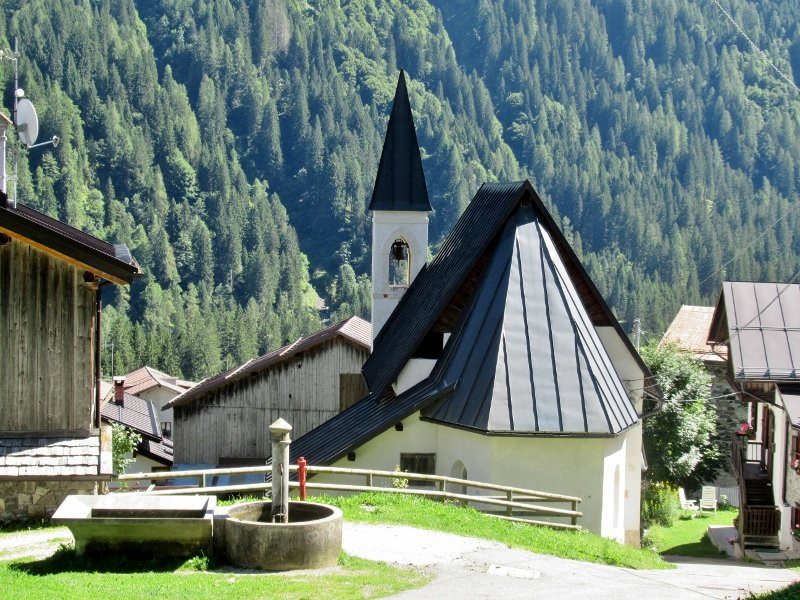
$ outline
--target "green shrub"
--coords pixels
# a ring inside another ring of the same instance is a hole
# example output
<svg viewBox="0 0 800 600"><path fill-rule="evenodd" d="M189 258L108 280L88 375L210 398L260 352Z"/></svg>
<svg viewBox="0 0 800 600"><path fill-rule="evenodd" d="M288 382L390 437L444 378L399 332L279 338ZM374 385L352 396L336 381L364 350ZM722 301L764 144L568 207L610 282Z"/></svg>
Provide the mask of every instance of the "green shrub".
<svg viewBox="0 0 800 600"><path fill-rule="evenodd" d="M641 514L641 526L644 530L655 524L669 527L673 525L680 512L680 506L678 498L677 489L669 484L662 482L645 482L642 491Z"/></svg>

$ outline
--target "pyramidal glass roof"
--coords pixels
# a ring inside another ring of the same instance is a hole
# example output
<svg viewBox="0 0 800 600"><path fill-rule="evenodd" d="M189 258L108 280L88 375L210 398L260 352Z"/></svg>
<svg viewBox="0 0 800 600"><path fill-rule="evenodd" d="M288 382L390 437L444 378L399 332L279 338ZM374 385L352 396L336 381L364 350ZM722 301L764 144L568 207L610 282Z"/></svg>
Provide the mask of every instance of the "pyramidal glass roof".
<svg viewBox="0 0 800 600"><path fill-rule="evenodd" d="M552 239L533 206L523 203L509 220L496 246L466 315L449 341L440 365L442 384L453 390L422 412L426 418L468 428L497 433L616 434L637 422L638 416L586 311Z"/></svg>

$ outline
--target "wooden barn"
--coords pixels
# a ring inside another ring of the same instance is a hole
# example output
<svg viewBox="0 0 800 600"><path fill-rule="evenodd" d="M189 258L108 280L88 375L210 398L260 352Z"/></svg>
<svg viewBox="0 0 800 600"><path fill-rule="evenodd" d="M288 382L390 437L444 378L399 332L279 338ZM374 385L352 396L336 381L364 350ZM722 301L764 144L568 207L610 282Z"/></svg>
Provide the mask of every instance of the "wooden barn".
<svg viewBox="0 0 800 600"><path fill-rule="evenodd" d="M292 423L294 436L299 436L321 424L364 397L366 390L360 371L370 352L371 340L370 322L354 317L203 381L165 405L164 410L172 409L174 417L173 435L175 467L226 466L264 463L270 452L268 426L280 416Z"/></svg>
<svg viewBox="0 0 800 600"><path fill-rule="evenodd" d="M99 384L101 291L108 283L129 284L140 271L126 246L107 243L26 206L10 202L4 193L0 193L0 400L0 522L49 515L68 493L92 493L98 481L109 479L111 470L110 439L100 441L100 388Z"/></svg>

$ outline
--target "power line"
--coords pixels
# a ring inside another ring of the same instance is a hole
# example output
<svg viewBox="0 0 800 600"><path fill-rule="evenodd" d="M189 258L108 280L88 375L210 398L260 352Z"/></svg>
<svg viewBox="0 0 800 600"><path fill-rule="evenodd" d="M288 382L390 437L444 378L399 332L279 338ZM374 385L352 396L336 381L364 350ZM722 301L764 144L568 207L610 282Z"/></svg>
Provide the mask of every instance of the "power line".
<svg viewBox="0 0 800 600"><path fill-rule="evenodd" d="M766 52L760 49L724 7L720 4L719 0L713 0L713 1L726 17L746 40L756 52L760 54L767 64L784 80L800 94L800 88L785 74L779 69L769 57Z"/></svg>
<svg viewBox="0 0 800 600"><path fill-rule="evenodd" d="M741 326L737 327L735 332L726 340L721 344L724 345L729 344L735 338L738 336L739 332L745 329L757 319L773 304L780 298L782 294L786 291L793 285L800 274L800 269L798 269L787 284L779 291L777 295L753 316L748 322Z"/></svg>
<svg viewBox="0 0 800 600"><path fill-rule="evenodd" d="M746 252L773 230L776 225L786 217L795 209L800 206L800 202L797 202L790 204L789 208L769 227L744 247L734 254L735 255L721 265L718 269L711 273L698 284L698 289L704 283L719 273L735 260Z"/></svg>

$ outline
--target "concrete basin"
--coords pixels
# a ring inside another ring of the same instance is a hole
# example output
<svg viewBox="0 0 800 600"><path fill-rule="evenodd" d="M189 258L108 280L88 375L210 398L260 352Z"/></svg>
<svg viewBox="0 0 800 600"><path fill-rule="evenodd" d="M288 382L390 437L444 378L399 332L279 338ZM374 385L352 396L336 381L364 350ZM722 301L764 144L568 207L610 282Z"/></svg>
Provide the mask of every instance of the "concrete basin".
<svg viewBox="0 0 800 600"><path fill-rule="evenodd" d="M213 517L216 506L216 496L186 496L182 497L150 496L142 494L111 494L103 496L71 495L65 499L53 516L53 524L68 526L74 536L76 552L80 555L89 550L93 552L120 552L159 557L187 556L203 552L210 555L212 548Z"/></svg>
<svg viewBox="0 0 800 600"><path fill-rule="evenodd" d="M342 513L340 509L328 505L295 501L289 503L289 523L271 523L271 502L262 501L241 504L229 508L224 523L224 547L226 556L231 565L273 571L318 568L335 565L341 552L342 542Z"/></svg>

